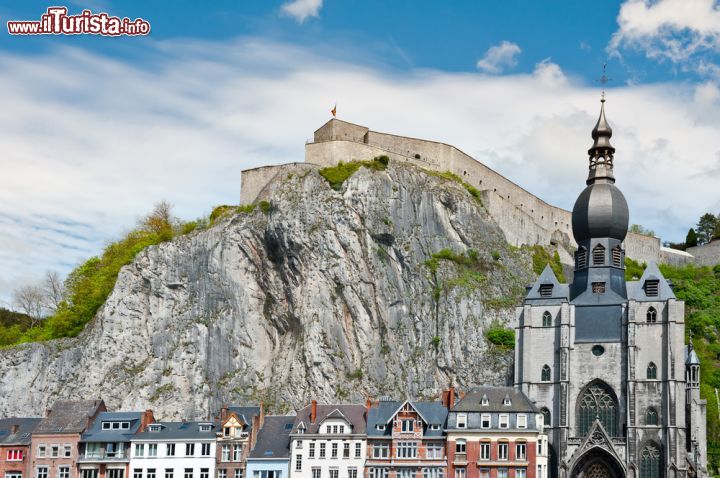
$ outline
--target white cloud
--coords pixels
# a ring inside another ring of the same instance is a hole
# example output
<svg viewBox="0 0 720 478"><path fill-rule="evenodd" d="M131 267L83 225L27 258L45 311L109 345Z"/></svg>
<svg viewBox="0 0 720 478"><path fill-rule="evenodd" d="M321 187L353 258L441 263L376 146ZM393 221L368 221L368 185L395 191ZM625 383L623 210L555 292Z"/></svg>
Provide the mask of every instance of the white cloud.
<svg viewBox="0 0 720 478"><path fill-rule="evenodd" d="M619 28L614 34L608 48L612 53L618 53L619 49L624 46L643 51L647 57L662 60L669 60L676 63L689 61L696 53L710 50L717 51L720 46L720 10L715 0L627 0L621 7L617 19Z"/></svg>
<svg viewBox="0 0 720 478"><path fill-rule="evenodd" d="M520 47L514 43L506 41L502 41L499 45L492 46L486 52L484 57L477 62L477 68L486 73L495 74L501 73L505 67L514 67L517 63L516 56L521 53Z"/></svg>
<svg viewBox="0 0 720 478"><path fill-rule="evenodd" d="M350 55L345 51L328 55L312 49L248 38L215 43L171 42L144 44L142 53L153 61L119 60L68 47L26 57L0 53L0 130L2 185L0 197L0 301L9 297L10 287L40 276L45 269L70 270L78 261L98 253L106 242L117 237L162 198L175 204L177 214L188 220L208 213L214 205L239 202L240 170L260 165L304 160L304 140L329 118L328 105L339 102L341 118L381 131L437 140L456 145L550 203L569 209L583 187L587 169L586 153L599 108L598 91L566 77L549 59L538 64L534 73L500 76L420 70L405 73L389 72L380 66L361 66L340 58L362 58L361 53ZM666 239L679 240L704 211L717 206L717 178L706 173L717 168L718 93L713 84L670 83L652 86L622 86L609 91L606 110L614 132L618 186L626 193L633 221L657 231Z"/></svg>
<svg viewBox="0 0 720 478"><path fill-rule="evenodd" d="M281 7L281 12L285 15L293 17L298 23L302 23L309 17L319 17L319 12L323 5L323 0L293 0L283 4Z"/></svg>

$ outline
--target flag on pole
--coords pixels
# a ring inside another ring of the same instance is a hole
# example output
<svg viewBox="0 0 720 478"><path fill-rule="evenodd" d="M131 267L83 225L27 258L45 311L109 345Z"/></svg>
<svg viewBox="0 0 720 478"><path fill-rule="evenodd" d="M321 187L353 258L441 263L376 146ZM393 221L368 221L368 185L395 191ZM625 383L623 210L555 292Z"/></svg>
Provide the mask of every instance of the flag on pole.
<svg viewBox="0 0 720 478"><path fill-rule="evenodd" d="M337 108L337 104L335 104L331 111L331 112L334 118L335 116L336 118Z"/></svg>

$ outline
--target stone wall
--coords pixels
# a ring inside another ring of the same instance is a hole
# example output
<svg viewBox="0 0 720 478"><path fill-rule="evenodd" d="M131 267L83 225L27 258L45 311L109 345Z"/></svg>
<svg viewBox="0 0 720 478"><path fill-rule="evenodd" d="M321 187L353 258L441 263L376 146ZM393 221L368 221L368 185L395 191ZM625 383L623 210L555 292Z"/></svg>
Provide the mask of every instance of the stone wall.
<svg viewBox="0 0 720 478"><path fill-rule="evenodd" d="M310 168L317 168L317 166L309 163L296 163L277 165L264 166L242 171L241 176L240 205L243 205L252 203L264 196L272 189L277 181L273 181L278 177L282 177L282 174L288 174Z"/></svg>
<svg viewBox="0 0 720 478"><path fill-rule="evenodd" d="M676 266L680 266L695 262L695 257L687 252L665 247L660 247L660 258L659 262L665 264Z"/></svg>
<svg viewBox="0 0 720 478"><path fill-rule="evenodd" d="M695 256L695 262L700 265L713 266L720 263L720 239L716 239L708 244L689 248L685 251Z"/></svg>

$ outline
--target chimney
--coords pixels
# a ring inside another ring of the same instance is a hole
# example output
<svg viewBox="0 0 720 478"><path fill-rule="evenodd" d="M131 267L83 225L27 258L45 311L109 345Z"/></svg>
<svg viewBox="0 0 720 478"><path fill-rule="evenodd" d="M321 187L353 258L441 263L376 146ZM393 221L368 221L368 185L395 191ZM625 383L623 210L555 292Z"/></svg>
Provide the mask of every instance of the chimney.
<svg viewBox="0 0 720 478"><path fill-rule="evenodd" d="M228 408L227 404L222 407L221 406L220 415L220 421L224 423L227 418L228 414Z"/></svg>
<svg viewBox="0 0 720 478"><path fill-rule="evenodd" d="M452 385L448 390L448 410L452 408L454 406L455 402L455 389Z"/></svg>
<svg viewBox="0 0 720 478"><path fill-rule="evenodd" d="M155 420L153 412L151 409L147 409L142 415L141 420L140 432L144 431L148 425L155 422Z"/></svg>
<svg viewBox="0 0 720 478"><path fill-rule="evenodd" d="M373 403L371 397L368 397L366 400L365 407L368 411L371 408Z"/></svg>
<svg viewBox="0 0 720 478"><path fill-rule="evenodd" d="M13 435L17 433L19 429L19 427L17 424L13 424L11 427L10 434Z"/></svg>
<svg viewBox="0 0 720 478"><path fill-rule="evenodd" d="M442 406L447 408L448 406L448 396L449 394L447 390L443 390L441 393L441 398L440 396Z"/></svg>
<svg viewBox="0 0 720 478"><path fill-rule="evenodd" d="M261 402L260 405L259 425L259 428L262 428L264 425L265 411L263 402Z"/></svg>
<svg viewBox="0 0 720 478"><path fill-rule="evenodd" d="M311 423L315 423L317 416L317 402L316 400L312 400L311 405L311 410L310 421Z"/></svg>

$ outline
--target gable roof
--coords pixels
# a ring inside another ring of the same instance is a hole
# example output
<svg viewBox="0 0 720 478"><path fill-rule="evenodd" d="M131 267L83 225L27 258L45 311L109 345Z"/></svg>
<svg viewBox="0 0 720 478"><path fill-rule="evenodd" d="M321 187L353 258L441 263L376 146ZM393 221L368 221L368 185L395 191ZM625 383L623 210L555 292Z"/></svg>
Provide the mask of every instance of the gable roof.
<svg viewBox="0 0 720 478"><path fill-rule="evenodd" d="M371 437L386 436L391 435L391 428L388 424L393 419L407 402L413 408L427 425L439 425L440 430L434 430L426 429L425 435L430 436L436 435L441 436L443 427L446 421L448 410L440 401L381 401L369 408L367 414L367 436ZM378 430L376 425L384 425L384 430Z"/></svg>
<svg viewBox="0 0 720 478"><path fill-rule="evenodd" d="M82 435L80 442L129 442L134 434L141 428L143 412L100 412L92 424ZM107 430L102 427L103 422L110 422L129 422L130 428L125 430L115 429Z"/></svg>
<svg viewBox="0 0 720 478"><path fill-rule="evenodd" d="M260 415L261 411L259 406L229 406L228 409L228 417L224 421L218 420L219 426L223 426L227 421L232 414L234 414L241 420L245 423L243 430L244 432L248 432L252 430L252 422L253 417Z"/></svg>
<svg viewBox="0 0 720 478"><path fill-rule="evenodd" d="M105 403L101 400L59 400L53 404L47 416L41 420L34 432L38 434L50 434L81 433L86 430L94 417L99 413L106 410Z"/></svg>
<svg viewBox="0 0 720 478"><path fill-rule="evenodd" d="M288 459L290 455L290 433L293 428L293 423L296 417L292 416L265 416L263 427L259 430L257 440L255 446L249 455L249 459Z"/></svg>
<svg viewBox="0 0 720 478"><path fill-rule="evenodd" d="M315 423L310 422L312 405L307 406L298 411L293 424L293 433L297 433L300 423L304 425L306 434L317 434L323 421L329 418L338 418L346 420L351 425L352 429L349 433L358 434L365 434L366 428L366 410L364 405L352 404L317 404L317 415Z"/></svg>
<svg viewBox="0 0 720 478"><path fill-rule="evenodd" d="M650 301L652 302L663 301L676 298L669 283L664 277L656 264L651 261L647 265L640 279L636 281L627 282L628 299L639 301ZM647 296L645 289L645 285L648 280L658 280L658 296Z"/></svg>
<svg viewBox="0 0 720 478"><path fill-rule="evenodd" d="M538 409L523 392L513 387L504 387L484 386L467 393L455 406L451 408L450 412L515 412L538 413ZM510 399L511 405L503 405L503 402L506 397ZM488 405L482 405L482 400L485 396L488 401Z"/></svg>
<svg viewBox="0 0 720 478"><path fill-rule="evenodd" d="M0 419L0 445L29 445L31 441L31 434L35 429L42 419L42 418L11 417L11 418ZM12 433L12 429L15 424L18 428L16 433Z"/></svg>
<svg viewBox="0 0 720 478"><path fill-rule="evenodd" d="M531 286L526 295L526 301L532 301L538 303L558 304L558 302L569 301L569 284L561 284L548 264L533 285ZM540 286L544 284L549 284L553 285L550 297L543 297L540 293Z"/></svg>

